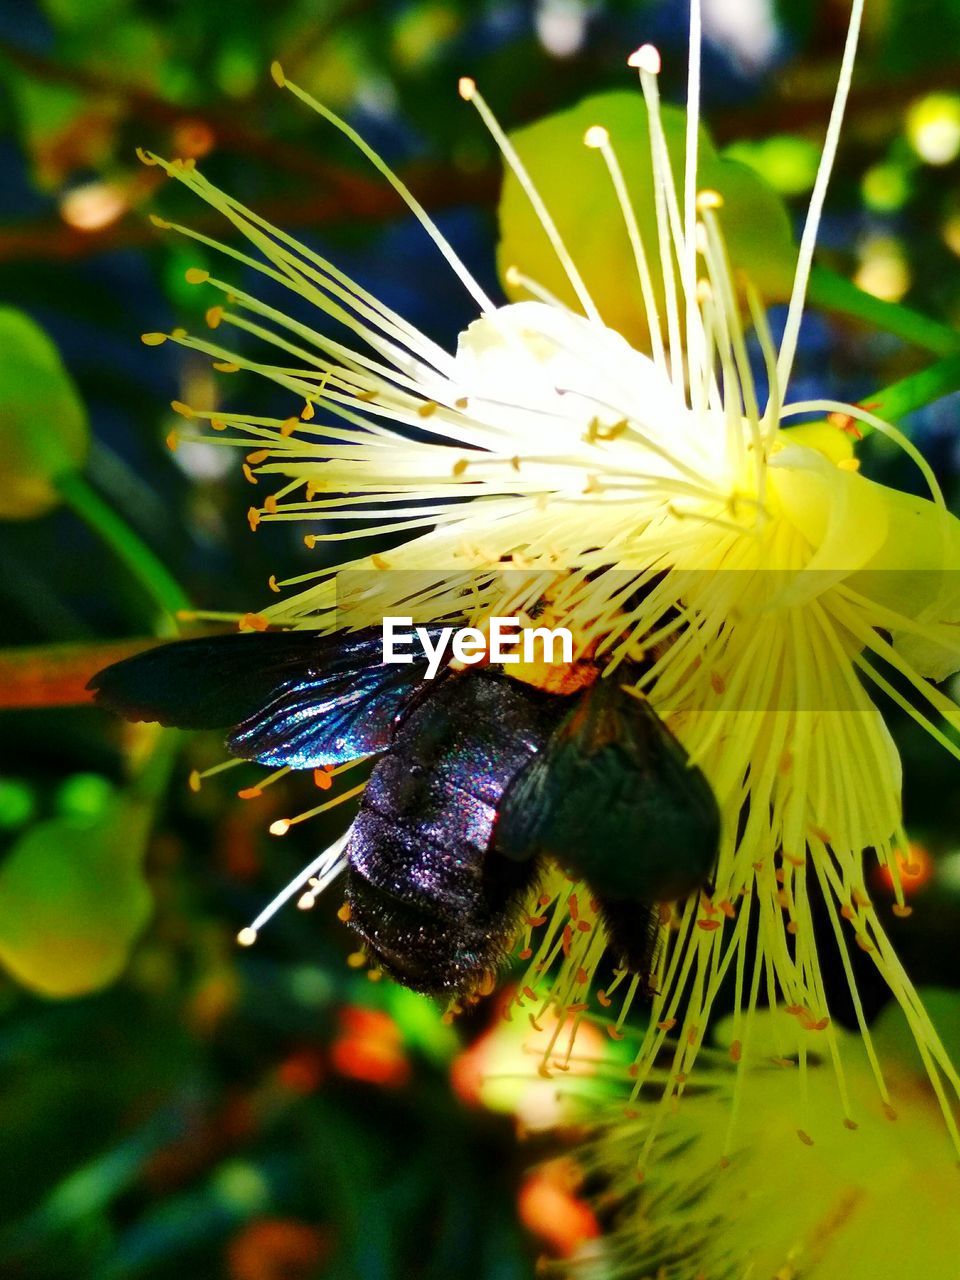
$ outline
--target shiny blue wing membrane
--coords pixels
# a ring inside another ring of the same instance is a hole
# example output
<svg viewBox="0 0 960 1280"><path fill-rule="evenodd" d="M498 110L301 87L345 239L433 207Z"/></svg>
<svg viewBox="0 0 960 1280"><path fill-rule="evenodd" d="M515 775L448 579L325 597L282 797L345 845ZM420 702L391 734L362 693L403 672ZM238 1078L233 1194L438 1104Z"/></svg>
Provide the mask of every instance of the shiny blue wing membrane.
<svg viewBox="0 0 960 1280"><path fill-rule="evenodd" d="M305 676L281 690L273 700L237 725L227 737L226 744L231 754L276 767L303 769L341 763L387 749L396 718L419 687L426 669L426 660L419 664L358 667L351 670ZM380 632L377 636L379 658Z"/></svg>
<svg viewBox="0 0 960 1280"><path fill-rule="evenodd" d="M226 746L232 754L276 767L311 768L340 763L387 748L395 719L423 682L428 662L418 640L411 645L412 663L398 665L382 663L382 634L378 627L328 636L303 631L221 635L170 642L107 667L89 682L97 703L129 719L189 729L230 728Z"/></svg>

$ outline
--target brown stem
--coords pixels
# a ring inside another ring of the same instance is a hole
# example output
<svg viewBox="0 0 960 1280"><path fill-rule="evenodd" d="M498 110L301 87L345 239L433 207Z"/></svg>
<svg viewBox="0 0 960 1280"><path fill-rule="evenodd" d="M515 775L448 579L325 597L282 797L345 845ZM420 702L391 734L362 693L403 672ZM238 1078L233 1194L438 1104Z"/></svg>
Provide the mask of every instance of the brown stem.
<svg viewBox="0 0 960 1280"><path fill-rule="evenodd" d="M156 638L138 638L112 642L103 641L31 646L0 650L0 710L81 705L92 701L92 695L85 687L94 674L106 666L157 644Z"/></svg>
<svg viewBox="0 0 960 1280"><path fill-rule="evenodd" d="M375 197L379 186L370 179L320 159L309 151L262 133L243 119L248 104L234 104L228 109L194 108L171 102L152 92L135 85L113 80L87 68L66 64L0 40L0 56L27 74L46 83L65 85L92 95L122 102L134 120L162 128L170 128L189 120L201 122L212 130L220 146L268 162L272 165L325 183L342 194L362 204Z"/></svg>
<svg viewBox="0 0 960 1280"><path fill-rule="evenodd" d="M140 247L156 243L160 234L150 224L132 214L102 230L85 231L72 228L52 218L0 227L0 262L31 260L73 260L123 248ZM387 221L401 215L406 208L393 189L385 185L366 192L361 200L345 198L343 192L263 200L252 206L257 214L284 228L315 227L359 219L372 223ZM436 210L460 205L489 206L494 202L500 178L493 170L468 175L436 166L405 173L404 179L426 208ZM199 210L189 217L190 226L228 240L239 233L219 214Z"/></svg>
<svg viewBox="0 0 960 1280"><path fill-rule="evenodd" d="M774 131L785 132L825 128L836 80L831 76L821 77L824 87L806 93L797 75L788 73L776 81L773 93L744 107L729 108L712 114L709 122L711 134L721 145L742 139L764 137ZM892 81L888 76L856 85L851 91L846 114L849 119L881 113L885 115L901 115L905 105L917 97L942 90L955 91L960 84L960 63L950 61Z"/></svg>

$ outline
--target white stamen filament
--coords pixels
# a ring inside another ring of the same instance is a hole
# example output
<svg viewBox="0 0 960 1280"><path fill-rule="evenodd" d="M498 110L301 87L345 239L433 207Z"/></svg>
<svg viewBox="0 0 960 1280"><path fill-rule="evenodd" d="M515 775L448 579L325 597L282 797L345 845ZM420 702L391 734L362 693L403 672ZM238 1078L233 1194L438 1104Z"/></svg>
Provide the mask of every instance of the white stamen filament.
<svg viewBox="0 0 960 1280"><path fill-rule="evenodd" d="M495 305L482 289L422 205L391 168L355 129L329 108L295 84L284 79L283 85L308 106L322 116L350 140L386 179L407 205L430 236L454 272L477 303L483 313L495 310Z"/></svg>
<svg viewBox="0 0 960 1280"><path fill-rule="evenodd" d="M626 226L640 283L654 360L658 367L666 370L667 366L658 307L651 274L635 211L627 189L622 170L606 129L596 127L588 131L585 140L586 146L599 150L607 166L614 188L619 207Z"/></svg>
<svg viewBox="0 0 960 1280"><path fill-rule="evenodd" d="M840 137L845 110L853 75L865 0L853 0L852 8L836 91L823 149L802 235L796 271L778 363L778 384L781 396L785 395L793 366L818 230Z"/></svg>
<svg viewBox="0 0 960 1280"><path fill-rule="evenodd" d="M527 197L551 244L586 315L597 323L602 323L601 317L576 265L562 238L556 225L519 155L472 81L461 81L461 96L473 104Z"/></svg>
<svg viewBox="0 0 960 1280"><path fill-rule="evenodd" d="M319 882L311 889L315 898L346 868L346 860L343 853L350 835L349 830L310 863L277 894L247 927L240 931L237 941L244 946L252 945L262 927L314 877Z"/></svg>
<svg viewBox="0 0 960 1280"><path fill-rule="evenodd" d="M674 386L680 396L684 392L684 376L676 277L673 260L671 232L667 193L673 189L673 180L665 145L661 145L662 129L658 130L659 118L659 98L656 75L660 73L651 71L652 58L636 63L647 108L649 141L654 180L654 199L662 279L664 286L671 374ZM659 56L655 62L659 68Z"/></svg>
<svg viewBox="0 0 960 1280"><path fill-rule="evenodd" d="M563 303L550 291L515 266L509 266L504 273L505 281L510 287L521 287L538 300L552 306L562 307Z"/></svg>
<svg viewBox="0 0 960 1280"><path fill-rule="evenodd" d="M690 0L690 23L688 66L687 106L685 130L684 204L684 252L682 264L687 309L686 324L690 389L692 407L698 411L703 408L699 400L702 385L703 343L702 325L696 298L696 253L698 142L700 119L700 92L702 35L701 0Z"/></svg>

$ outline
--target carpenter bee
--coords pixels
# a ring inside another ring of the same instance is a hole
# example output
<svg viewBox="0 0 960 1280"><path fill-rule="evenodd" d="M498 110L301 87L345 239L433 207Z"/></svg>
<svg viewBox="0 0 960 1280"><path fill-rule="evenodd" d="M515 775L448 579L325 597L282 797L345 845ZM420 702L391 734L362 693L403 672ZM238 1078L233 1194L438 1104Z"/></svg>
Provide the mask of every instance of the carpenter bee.
<svg viewBox="0 0 960 1280"><path fill-rule="evenodd" d="M431 681L421 641L406 665L384 664L381 631L372 628L326 636L300 631L221 635L167 643L103 669L89 684L98 702L128 718L194 729L227 728L230 753L276 767L317 768L378 754L345 848L349 924L382 969L407 986L427 994L467 994L505 958L518 918L547 858L590 886L614 946L628 968L648 977L657 933L658 906L703 886L716 859L721 821L713 792L666 725L627 686L638 670L627 666L604 677L598 664L581 659L573 693L550 692L491 665L456 672L448 665Z"/></svg>

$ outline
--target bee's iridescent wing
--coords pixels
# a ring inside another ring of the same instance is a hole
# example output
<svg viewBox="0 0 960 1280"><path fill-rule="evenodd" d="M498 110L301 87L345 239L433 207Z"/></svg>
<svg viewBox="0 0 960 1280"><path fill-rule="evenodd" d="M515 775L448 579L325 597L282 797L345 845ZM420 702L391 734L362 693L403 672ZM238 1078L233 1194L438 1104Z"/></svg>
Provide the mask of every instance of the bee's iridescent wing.
<svg viewBox="0 0 960 1280"><path fill-rule="evenodd" d="M276 767L312 768L341 763L388 748L396 720L414 694L420 690L428 663L424 656L410 664L382 664L382 633L377 629L372 653L366 644L349 644L350 656L339 653L327 665L314 659L298 679L277 690L269 702L234 726L225 743L232 754Z"/></svg>
<svg viewBox="0 0 960 1280"><path fill-rule="evenodd" d="M414 644L412 664L383 665L381 629L370 628L326 637L307 631L217 635L168 643L119 662L98 673L89 684L98 703L132 720L143 720L190 729L230 728L226 746L234 755L272 765L308 768L338 763L382 750L388 745L395 718L423 680L427 660Z"/></svg>

